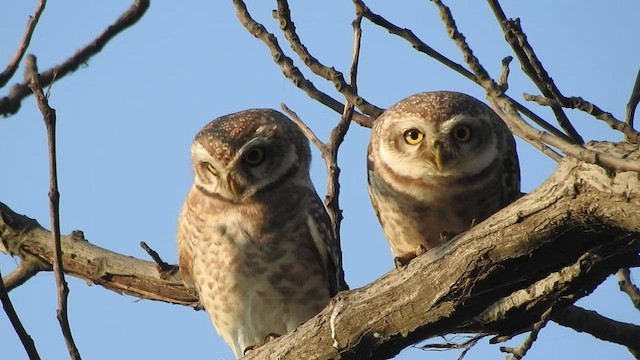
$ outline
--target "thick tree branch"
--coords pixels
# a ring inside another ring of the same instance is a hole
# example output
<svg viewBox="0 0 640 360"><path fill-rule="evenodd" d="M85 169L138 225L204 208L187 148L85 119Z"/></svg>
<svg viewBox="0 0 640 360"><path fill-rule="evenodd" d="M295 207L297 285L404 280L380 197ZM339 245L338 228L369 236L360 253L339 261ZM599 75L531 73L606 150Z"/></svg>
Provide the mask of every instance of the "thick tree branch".
<svg viewBox="0 0 640 360"><path fill-rule="evenodd" d="M92 56L100 52L108 42L124 30L134 24L144 15L150 4L150 0L135 0L134 4L100 35L90 43L62 63L51 68L45 71L40 74L40 83L43 88L51 84L55 79L59 79L76 70L82 65L87 63ZM31 94L27 81L23 83L14 85L11 88L8 96L0 98L0 115L7 117L16 113L20 108L22 100Z"/></svg>
<svg viewBox="0 0 640 360"><path fill-rule="evenodd" d="M627 347L636 358L640 358L640 326L617 321L606 318L594 311L586 310L576 306L572 306L561 310L553 314L553 320L560 325L571 328L579 332L585 332L597 338L602 340L619 344Z"/></svg>
<svg viewBox="0 0 640 360"><path fill-rule="evenodd" d="M417 258L404 269L392 271L368 286L338 294L323 312L289 334L253 351L246 359L287 358L291 359L308 358L314 353L318 359L336 358L339 353L343 358L386 358L423 339L454 332L501 334L516 332L538 322L548 307L566 305L589 293L602 281L620 267L640 266L640 218L628 215L640 213L640 175L636 172L609 171L599 166L572 159L562 161L555 174L538 188L446 245ZM69 273L116 291L144 298L195 306L198 302L193 290L185 289L178 278L161 280L154 263L140 260L102 249L71 236L62 236L64 267ZM50 263L52 245L49 233L32 220L14 213L4 205L0 205L0 238L6 250L21 257L33 256ZM591 145L592 149L640 161L638 145L600 143Z"/></svg>

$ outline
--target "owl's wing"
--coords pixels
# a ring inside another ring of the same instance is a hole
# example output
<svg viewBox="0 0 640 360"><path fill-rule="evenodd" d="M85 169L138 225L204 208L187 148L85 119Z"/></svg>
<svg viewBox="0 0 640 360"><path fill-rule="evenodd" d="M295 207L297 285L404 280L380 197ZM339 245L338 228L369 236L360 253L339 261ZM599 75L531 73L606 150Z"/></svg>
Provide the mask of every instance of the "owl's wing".
<svg viewBox="0 0 640 360"><path fill-rule="evenodd" d="M506 133L505 138L505 144L503 164L504 169L503 174L504 174L503 207L505 207L519 198L522 194L520 190L520 172L519 161L516 149L515 141L513 136L509 129L504 125Z"/></svg>
<svg viewBox="0 0 640 360"><path fill-rule="evenodd" d="M188 218L189 214L187 200L189 202L190 192L181 211L179 218L177 235L178 249L178 262L180 275L186 286L195 288L195 284L191 273L192 265L192 253L191 244L192 242L190 238L192 229L190 228Z"/></svg>
<svg viewBox="0 0 640 360"><path fill-rule="evenodd" d="M323 261L329 282L331 297L341 291L349 289L344 277L344 272L342 266L342 252L338 241L333 233L330 219L322 202L314 190L311 190L312 194L312 201L307 208L307 226L321 257Z"/></svg>

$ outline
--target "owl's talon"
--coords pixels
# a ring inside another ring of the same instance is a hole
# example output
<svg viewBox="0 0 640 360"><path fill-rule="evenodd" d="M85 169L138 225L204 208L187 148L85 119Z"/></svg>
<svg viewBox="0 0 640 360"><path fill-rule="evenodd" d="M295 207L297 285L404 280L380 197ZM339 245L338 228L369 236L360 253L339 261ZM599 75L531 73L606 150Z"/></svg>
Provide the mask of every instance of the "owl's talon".
<svg viewBox="0 0 640 360"><path fill-rule="evenodd" d="M442 231L440 234L440 238L442 242L443 243L447 242L453 239L459 233L448 231Z"/></svg>
<svg viewBox="0 0 640 360"><path fill-rule="evenodd" d="M417 257L427 252L427 251L426 247L422 244L420 244L415 250L416 257Z"/></svg>
<svg viewBox="0 0 640 360"><path fill-rule="evenodd" d="M416 257L416 254L412 253L408 253L403 255L394 258L394 262L396 269L402 269L406 267L412 259Z"/></svg>
<svg viewBox="0 0 640 360"><path fill-rule="evenodd" d="M265 344L281 336L280 334L273 333L269 333L265 338L263 344Z"/></svg>
<svg viewBox="0 0 640 360"><path fill-rule="evenodd" d="M251 351L260 346L261 345L253 345L246 347L243 351L243 356L245 356Z"/></svg>

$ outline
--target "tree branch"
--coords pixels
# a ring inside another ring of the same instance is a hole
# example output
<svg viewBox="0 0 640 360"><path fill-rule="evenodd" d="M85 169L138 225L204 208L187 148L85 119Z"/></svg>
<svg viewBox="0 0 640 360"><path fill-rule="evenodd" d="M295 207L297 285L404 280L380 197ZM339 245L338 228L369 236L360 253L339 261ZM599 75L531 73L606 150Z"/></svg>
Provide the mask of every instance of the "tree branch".
<svg viewBox="0 0 640 360"><path fill-rule="evenodd" d="M305 78L300 71L294 64L292 59L285 54L279 45L277 39L273 34L269 33L263 25L255 21L250 15L243 0L233 0L237 15L240 21L250 34L264 42L270 50L275 63L280 66L284 76L293 82L293 84L305 92L310 98L315 100L341 114L344 112L344 105L327 94L317 89L312 82ZM363 114L354 113L353 118L360 126L371 127L373 119Z"/></svg>
<svg viewBox="0 0 640 360"><path fill-rule="evenodd" d="M632 354L637 358L640 356L640 326L632 324L620 322L606 318L594 311L587 310L576 306L571 306L554 313L552 317L554 321L560 325L571 328L579 332L586 332L597 338L602 340L619 344L627 347Z"/></svg>
<svg viewBox="0 0 640 360"><path fill-rule="evenodd" d="M488 0L489 4L493 11L503 31L506 40L520 61L522 69L545 96L560 100L563 96L539 60L522 29L520 25L519 19L513 20L507 19L500 5L497 0ZM578 144L582 144L585 142L575 129L560 106L554 105L552 109L560 125L573 141L572 142Z"/></svg>
<svg viewBox="0 0 640 360"><path fill-rule="evenodd" d="M60 79L79 68L83 64L87 63L92 56L100 52L108 42L124 30L134 24L144 15L150 4L150 0L135 0L131 7L124 13L119 18L94 40L62 63L51 68L40 74L40 82L42 87L46 87L52 83L55 79ZM10 90L9 95L0 99L0 115L6 117L17 113L20 108L22 100L31 94L27 81L23 83L14 85Z"/></svg>
<svg viewBox="0 0 640 360"><path fill-rule="evenodd" d="M345 81L343 74L332 67L328 67L319 62L307 49L302 43L296 31L294 22L292 21L287 0L277 0L277 10L273 12L274 17L278 19L280 24L280 28L289 42L292 48L306 66L315 74L333 83L337 91L341 93L345 98L347 102L355 106L365 114L373 118L377 118L384 110L368 102L358 94L356 88Z"/></svg>
<svg viewBox="0 0 640 360"><path fill-rule="evenodd" d="M636 143L640 143L640 134L627 124L617 119L610 113L604 111L597 106L579 97L565 97L563 96L559 99L555 99L527 94L523 94L524 100L533 101L543 106L560 107L574 109L578 109L604 122L613 129L622 132L627 140Z"/></svg>
<svg viewBox="0 0 640 360"><path fill-rule="evenodd" d="M30 360L41 360L32 338L27 332L21 322L11 302L1 274L0 275L0 301L1 301L6 314L20 339Z"/></svg>
<svg viewBox="0 0 640 360"><path fill-rule="evenodd" d="M634 121L635 111L640 101L640 70L639 68L636 78L630 97L629 101L626 108L626 117L625 121L633 130L634 126Z"/></svg>
<svg viewBox="0 0 640 360"><path fill-rule="evenodd" d="M602 281L620 267L640 266L640 218L627 215L640 213L640 177L637 172L617 172L574 159L564 159L550 178L538 188L452 241L417 258L405 268L392 271L371 284L356 290L339 293L321 313L294 331L253 351L245 359L263 359L273 355L296 359L317 355L317 359L336 358L386 358L423 339L454 332L501 334L517 332L536 322L551 305L564 306L588 294ZM153 262L144 261L102 249L72 236L62 236L64 269L70 274L93 282L112 290L144 298L195 306L199 302L194 291L183 286L179 278L161 279ZM33 256L51 263L51 235L31 219L16 214L0 203L0 237L6 250L21 257ZM595 151L607 151L640 162L640 148L630 143L601 143L589 145Z"/></svg>
<svg viewBox="0 0 640 360"><path fill-rule="evenodd" d="M28 55L25 64L25 78L29 87L34 94L39 108L42 114L46 129L48 146L50 183L49 200L51 227L51 231L54 245L53 262L53 268L57 285L58 303L57 316L71 358L77 360L82 359L74 341L68 319L68 309L67 302L69 290L67 283L64 276L64 271L62 261L62 252L60 240L59 202L60 196L58 188L57 171L56 138L56 111L49 106L48 100L45 96L39 81L39 75L37 69L36 58L32 55Z"/></svg>
<svg viewBox="0 0 640 360"><path fill-rule="evenodd" d="M40 0L40 1L35 11L33 16L30 17L20 44L16 52L5 69L0 75L0 88L3 88L15 73L21 60L26 52L30 42L33 33L41 15L45 8L46 4L46 0Z"/></svg>
<svg viewBox="0 0 640 360"><path fill-rule="evenodd" d="M432 0L440 10L440 14L451 39L455 41L463 54L465 60L476 76L480 84L485 90L491 106L496 110L514 133L530 143L535 145L540 142L555 147L568 156L590 163L616 170L640 172L640 162L627 159L594 150L590 148L570 143L563 139L538 130L532 127L521 118L514 102L503 93L497 83L491 78L486 70L479 62L466 42L465 38L458 30L449 8L444 5L441 0Z"/></svg>
<svg viewBox="0 0 640 360"><path fill-rule="evenodd" d="M626 268L618 270L617 275L619 279L618 283L621 291L625 292L628 295L636 309L640 310L640 291L631 280L630 269Z"/></svg>

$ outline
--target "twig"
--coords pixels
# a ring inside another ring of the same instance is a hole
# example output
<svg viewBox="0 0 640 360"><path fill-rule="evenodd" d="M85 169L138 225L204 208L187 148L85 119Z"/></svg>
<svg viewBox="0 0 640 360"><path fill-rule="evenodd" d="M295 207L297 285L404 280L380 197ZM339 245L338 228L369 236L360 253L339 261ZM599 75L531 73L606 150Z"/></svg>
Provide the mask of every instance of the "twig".
<svg viewBox="0 0 640 360"><path fill-rule="evenodd" d="M157 269L161 279L166 279L170 276L176 274L178 270L178 267L174 265L171 265L162 260L158 253L154 250L149 247L144 241L140 241L140 245L154 261L157 265Z"/></svg>
<svg viewBox="0 0 640 360"><path fill-rule="evenodd" d="M78 69L82 65L87 63L92 56L100 52L108 42L124 30L135 23L144 15L150 4L150 0L135 0L131 7L118 18L113 24L108 27L96 38L92 42L81 49L62 63L51 68L41 73L39 81L43 88L51 84L56 76L59 79ZM0 115L7 117L16 113L20 108L22 100L32 93L28 85L28 81L25 82L12 86L8 95L0 99Z"/></svg>
<svg viewBox="0 0 640 360"><path fill-rule="evenodd" d="M501 88L504 93L508 90L508 77L510 72L509 65L513 59L513 57L509 56L506 57L502 59L502 68L500 76L498 82L499 87Z"/></svg>
<svg viewBox="0 0 640 360"><path fill-rule="evenodd" d="M636 77L634 86L631 93L629 101L626 108L626 117L625 121L627 125L633 129L634 127L634 119L635 111L640 101L640 68Z"/></svg>
<svg viewBox="0 0 640 360"><path fill-rule="evenodd" d="M626 123L617 119L610 113L604 111L595 105L579 97L563 97L559 99L554 99L541 96L526 94L523 95L525 100L532 101L544 106L560 106L565 108L576 109L580 110L608 124L613 129L622 132L625 136L625 138L635 143L640 143L640 133L636 131Z"/></svg>
<svg viewBox="0 0 640 360"><path fill-rule="evenodd" d="M520 116L513 101L506 96L473 54L464 37L458 30L448 7L443 4L441 0L432 0L440 10L440 14L451 39L455 41L463 54L465 60L472 70L477 78L479 83L485 90L492 107L502 112L505 120L510 127L512 131L528 142L541 149L541 142L557 148L565 154L572 157L585 162L620 171L631 171L640 172L640 162L624 159L602 152L597 151L578 145L573 144L560 137L553 136L547 133L535 129L526 123Z"/></svg>
<svg viewBox="0 0 640 360"><path fill-rule="evenodd" d="M636 309L640 310L640 289L638 289L632 281L630 271L627 267L622 269L618 270L617 275L619 279L618 283L621 291L625 292L630 298L632 302Z"/></svg>
<svg viewBox="0 0 640 360"><path fill-rule="evenodd" d="M353 0L356 7L356 14L361 15L373 23L387 30L392 34L401 37L411 44L414 49L427 55L458 73L477 84L482 85L480 81L474 73L436 51L421 40L410 30L401 28L378 15L374 13L366 6L362 0ZM510 100L517 109L521 113L548 132L567 141L572 141L568 136L551 124L531 111L523 105L519 103L505 94L504 96ZM541 144L533 142L531 144L538 148L549 156L549 152L544 150L544 147L540 147ZM550 155L554 160L558 161L558 158Z"/></svg>
<svg viewBox="0 0 640 360"><path fill-rule="evenodd" d="M25 62L25 77L35 97L43 117L46 126L49 149L49 161L50 183L49 199L51 220L51 231L55 248L54 251L54 260L53 267L57 285L58 303L57 316L71 359L81 359L80 355L73 339L68 319L67 299L69 291L65 278L64 271L62 265L62 253L60 235L59 206L59 194L57 180L56 149L56 136L55 132L56 116L55 110L50 107L40 84L35 55L27 55Z"/></svg>
<svg viewBox="0 0 640 360"><path fill-rule="evenodd" d="M30 43L31 38L41 15L46 5L46 0L40 0L40 1L33 15L29 19L21 42L16 52L4 71L0 75L0 88L4 87L15 73L18 67L18 65L22 59Z"/></svg>
<svg viewBox="0 0 640 360"><path fill-rule="evenodd" d="M319 62L308 50L302 43L296 31L295 25L291 18L290 10L287 0L277 0L277 10L273 11L273 16L279 20L280 27L295 53L299 56L300 60L315 74L333 83L337 91L341 93L349 103L354 105L365 114L376 119L384 110L368 102L359 95L354 87L345 81L343 74L331 67L328 67Z"/></svg>
<svg viewBox="0 0 640 360"><path fill-rule="evenodd" d="M1 274L0 275L0 299L6 314L20 339L28 355L30 360L39 360L40 358L32 338L27 332L21 322L14 308L10 299Z"/></svg>
<svg viewBox="0 0 640 360"><path fill-rule="evenodd" d="M511 353L511 355L506 359L511 360L517 360L522 359L531 348L533 344L537 339L537 337L542 328L546 325L553 310L553 307L550 307L542 314L541 319L532 326L532 330L523 343L518 349L514 348L502 346L500 348L501 351Z"/></svg>
<svg viewBox="0 0 640 360"><path fill-rule="evenodd" d="M574 305L563 309L554 313L551 317L553 321L562 326L568 327L578 332L584 332L604 341L610 342L625 346L637 359L640 355L640 326L632 324L616 321L605 317L594 311L587 310Z"/></svg>
<svg viewBox="0 0 640 360"><path fill-rule="evenodd" d="M507 19L500 5L497 0L488 0L489 4L493 11L503 31L506 40L509 44L520 61L522 69L545 96L550 98L561 99L563 96L539 60L522 29L520 25L519 19L513 20ZM560 106L552 106L552 109L560 125L576 144L582 144L585 142L575 129Z"/></svg>
<svg viewBox="0 0 640 360"><path fill-rule="evenodd" d="M270 50L275 63L281 68L283 75L291 81L311 98L321 103L335 111L341 114L344 112L344 105L340 102L327 94L317 89L312 82L305 78L298 68L293 64L293 60L284 53L275 36L267 31L263 25L255 21L250 15L243 0L233 0L237 15L240 21L250 34L263 41ZM371 127L373 119L368 116L354 112L353 118L360 126Z"/></svg>
<svg viewBox="0 0 640 360"><path fill-rule="evenodd" d="M462 360L466 355L470 349L478 343L478 341L487 336L487 334L480 334L472 336L469 340L460 343L447 342L442 344L433 343L435 344L428 344L419 346L416 348L423 350L429 350L434 349L436 350L463 349L461 353L458 358L458 360Z"/></svg>

